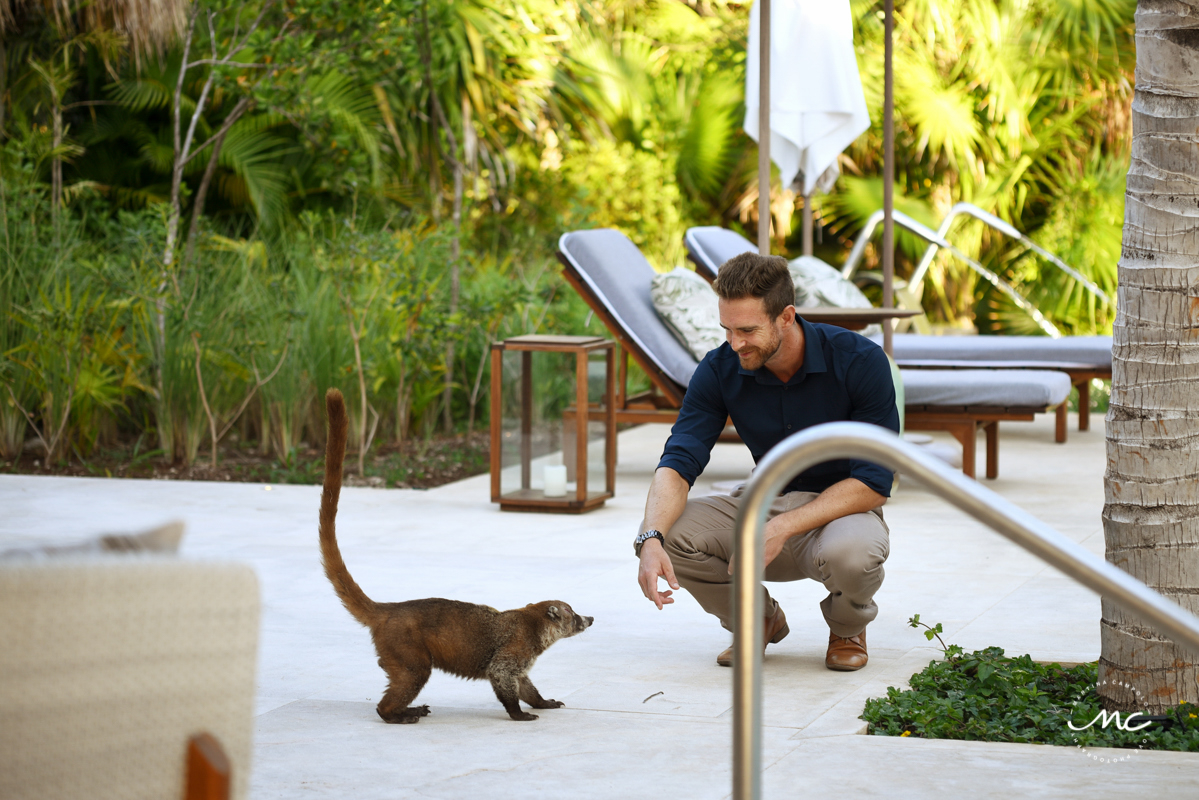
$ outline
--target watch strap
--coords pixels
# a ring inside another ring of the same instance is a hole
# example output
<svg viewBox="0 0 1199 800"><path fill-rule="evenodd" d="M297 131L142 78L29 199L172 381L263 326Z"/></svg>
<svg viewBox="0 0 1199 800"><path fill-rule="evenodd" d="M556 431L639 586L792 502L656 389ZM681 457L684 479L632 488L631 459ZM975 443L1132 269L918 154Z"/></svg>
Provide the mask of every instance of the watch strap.
<svg viewBox="0 0 1199 800"><path fill-rule="evenodd" d="M643 545L650 539L655 538L659 540L660 544L665 545L664 537L662 533L655 529L649 529L637 536L634 541L634 551L636 556L639 557Z"/></svg>

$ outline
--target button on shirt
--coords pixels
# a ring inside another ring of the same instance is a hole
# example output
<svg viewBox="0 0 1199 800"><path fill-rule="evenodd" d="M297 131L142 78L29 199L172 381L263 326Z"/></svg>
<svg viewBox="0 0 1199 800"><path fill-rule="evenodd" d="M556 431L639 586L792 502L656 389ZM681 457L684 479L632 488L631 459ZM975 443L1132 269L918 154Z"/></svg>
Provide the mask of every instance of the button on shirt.
<svg viewBox="0 0 1199 800"><path fill-rule="evenodd" d="M658 466L671 467L692 485L709 462L711 449L730 418L756 463L773 447L788 436L815 425L835 421L857 421L875 424L898 433L899 423L895 390L888 361L881 347L850 330L799 319L804 336L804 361L797 373L784 383L765 367L755 371L742 369L738 356L727 342L705 356L690 380L681 409ZM889 496L893 478L889 469L861 460L838 460L814 466L793 479L783 491L820 492L845 478L854 477L882 496Z"/></svg>

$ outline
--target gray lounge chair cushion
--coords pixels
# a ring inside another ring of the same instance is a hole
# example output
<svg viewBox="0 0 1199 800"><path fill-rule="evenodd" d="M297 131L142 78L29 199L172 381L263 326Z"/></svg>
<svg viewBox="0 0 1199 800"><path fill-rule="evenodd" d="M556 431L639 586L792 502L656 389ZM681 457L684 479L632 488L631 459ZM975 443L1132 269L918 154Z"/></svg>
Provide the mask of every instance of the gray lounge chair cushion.
<svg viewBox="0 0 1199 800"><path fill-rule="evenodd" d="M690 352L678 342L655 311L650 294L652 280L657 274L635 245L621 232L610 228L565 233L559 239L559 250L612 315L620 327L661 371L682 386L686 386L699 363Z"/></svg>
<svg viewBox="0 0 1199 800"><path fill-rule="evenodd" d="M900 334L893 337L893 356L897 360L995 361L1066 362L1082 364L1101 369L1111 369L1112 336L1071 336L1058 339L1041 336L943 336L912 334ZM881 345L881 336L873 337Z"/></svg>
<svg viewBox="0 0 1199 800"><path fill-rule="evenodd" d="M735 256L745 252L756 252L757 248L749 241L735 232L715 226L704 226L689 228L685 234L685 245L692 256L699 264L699 269L709 272L709 277L714 278L722 264Z"/></svg>
<svg viewBox="0 0 1199 800"><path fill-rule="evenodd" d="M698 361L710 351L720 346L725 340L725 335L719 324L718 298L706 280L690 270L680 267L668 273L655 275L651 284L651 297L656 311L678 340Z"/></svg>
<svg viewBox="0 0 1199 800"><path fill-rule="evenodd" d="M1058 405L1068 397L1072 383L1066 373L1046 370L959 370L901 369L906 405L911 406L985 406L1032 408L1044 408Z"/></svg>

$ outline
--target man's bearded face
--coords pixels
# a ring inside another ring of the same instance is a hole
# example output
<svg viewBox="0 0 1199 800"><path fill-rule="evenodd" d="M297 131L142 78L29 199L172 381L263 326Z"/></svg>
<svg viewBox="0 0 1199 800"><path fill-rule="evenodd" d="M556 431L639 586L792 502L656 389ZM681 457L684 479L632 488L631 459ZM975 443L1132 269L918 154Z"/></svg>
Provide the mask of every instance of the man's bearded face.
<svg viewBox="0 0 1199 800"><path fill-rule="evenodd" d="M721 326L725 329L727 341L738 355L742 369L754 371L763 367L779 350L782 340L782 328L781 319L771 319L765 310L763 299L748 297L734 300L720 299L719 304Z"/></svg>

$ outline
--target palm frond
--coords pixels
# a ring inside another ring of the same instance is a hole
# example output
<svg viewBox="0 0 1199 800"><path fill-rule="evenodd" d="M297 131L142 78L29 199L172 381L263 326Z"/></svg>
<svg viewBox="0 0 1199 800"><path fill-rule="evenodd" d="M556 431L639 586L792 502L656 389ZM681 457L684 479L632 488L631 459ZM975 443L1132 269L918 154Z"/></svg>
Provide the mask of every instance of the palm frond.
<svg viewBox="0 0 1199 800"><path fill-rule="evenodd" d="M736 147L743 90L735 77L724 73L707 75L698 86L697 96L687 116L679 142L677 169L679 184L695 194L715 196L726 180L738 155Z"/></svg>
<svg viewBox="0 0 1199 800"><path fill-rule="evenodd" d="M903 105L906 120L918 138L916 149L918 153L927 150L933 159L943 155L959 170L973 163L976 147L981 137L974 101L968 86L958 82L947 81L937 70L935 65L924 60L905 57L901 59L896 78L896 97Z"/></svg>
<svg viewBox="0 0 1199 800"><path fill-rule="evenodd" d="M370 87L355 82L350 76L336 72L329 72L309 80L306 89L315 108L335 125L354 137L370 159L372 174L372 182L377 186L380 182L380 144L377 126L382 122L376 99Z"/></svg>
<svg viewBox="0 0 1199 800"><path fill-rule="evenodd" d="M1040 32L1041 43L1065 42L1073 49L1088 49L1096 53L1105 44L1115 47L1118 29L1132 25L1137 0L1040 0L1045 16Z"/></svg>
<svg viewBox="0 0 1199 800"><path fill-rule="evenodd" d="M822 201L821 214L824 221L834 229L836 235L849 239L855 237L862 228L868 218L883 206L883 184L881 179L850 176L844 176L839 179L840 190ZM932 207L924 200L906 195L901 186L895 185L893 192L894 207L935 231L940 223ZM896 245L909 259L918 259L929 243L896 226Z"/></svg>
<svg viewBox="0 0 1199 800"><path fill-rule="evenodd" d="M108 88L110 97L116 102L135 112L170 108L172 101L174 90L165 80L166 76L141 76L119 80L111 84ZM189 114L194 110L194 100L185 95L182 99L181 110Z"/></svg>
<svg viewBox="0 0 1199 800"><path fill-rule="evenodd" d="M226 198L236 205L250 202L264 224L273 225L282 217L286 209L287 174L283 164L286 157L294 149L287 141L262 129L261 121L252 116L239 120L230 128L219 157L219 164L234 171L240 182L229 181L223 184Z"/></svg>
<svg viewBox="0 0 1199 800"><path fill-rule="evenodd" d="M169 138L169 131L164 129L159 131L158 136L143 143L140 148L141 159L157 173L164 175L170 175L174 159L174 148Z"/></svg>

